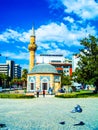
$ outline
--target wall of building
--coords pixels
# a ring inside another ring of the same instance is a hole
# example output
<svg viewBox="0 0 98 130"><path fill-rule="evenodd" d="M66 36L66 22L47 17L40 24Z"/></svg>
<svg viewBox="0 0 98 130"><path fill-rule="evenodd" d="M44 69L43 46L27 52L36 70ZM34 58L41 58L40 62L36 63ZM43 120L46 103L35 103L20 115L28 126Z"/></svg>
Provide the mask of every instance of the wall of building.
<svg viewBox="0 0 98 130"><path fill-rule="evenodd" d="M36 56L36 63L39 63L37 64L42 63L48 63L55 62L59 62L63 63L65 59L63 56L64 55L61 55L57 54L59 55L51 54L41 54L38 56Z"/></svg>
<svg viewBox="0 0 98 130"><path fill-rule="evenodd" d="M27 91L30 92L30 91L33 92L37 90L38 88L41 92L43 89L42 83L43 85L43 83L47 83L47 90L46 91L48 92L50 86L53 90L54 88L54 91L58 90L58 88L60 88L61 83L60 82L61 80L59 75L57 74L28 74L27 83ZM31 88L31 83L35 83L32 85L34 85L34 89L32 91ZM57 85L58 83L58 87Z"/></svg>
<svg viewBox="0 0 98 130"><path fill-rule="evenodd" d="M72 68L72 61L68 59L64 58L64 56L62 55L57 54L59 55L52 54L54 55L50 54L42 54L38 56L36 56L36 64L44 63L48 63L54 66L55 66L56 70L57 68L58 73L60 73L64 72L66 74L64 75L68 75L71 76L72 74L72 70L71 72Z"/></svg>
<svg viewBox="0 0 98 130"><path fill-rule="evenodd" d="M15 64L15 62L11 60L6 60L6 63L4 64L0 64L0 73L3 73L12 78L12 79L16 77L17 78L21 78L21 67L17 64Z"/></svg>
<svg viewBox="0 0 98 130"><path fill-rule="evenodd" d="M0 73L2 73L8 76L9 76L9 65L5 64L0 64Z"/></svg>
<svg viewBox="0 0 98 130"><path fill-rule="evenodd" d="M75 69L80 66L78 66L78 61L81 59L77 56L79 55L73 55L72 60L72 72L75 72Z"/></svg>

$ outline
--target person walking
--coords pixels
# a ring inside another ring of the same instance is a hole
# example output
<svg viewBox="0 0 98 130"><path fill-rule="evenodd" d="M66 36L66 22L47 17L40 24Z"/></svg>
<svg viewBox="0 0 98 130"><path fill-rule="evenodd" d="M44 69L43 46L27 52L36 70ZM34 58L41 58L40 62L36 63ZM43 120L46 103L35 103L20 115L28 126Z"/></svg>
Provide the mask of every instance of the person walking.
<svg viewBox="0 0 98 130"><path fill-rule="evenodd" d="M37 93L36 91L37 94L37 97L39 97L39 89L37 89Z"/></svg>
<svg viewBox="0 0 98 130"><path fill-rule="evenodd" d="M43 97L45 97L45 89L43 89Z"/></svg>

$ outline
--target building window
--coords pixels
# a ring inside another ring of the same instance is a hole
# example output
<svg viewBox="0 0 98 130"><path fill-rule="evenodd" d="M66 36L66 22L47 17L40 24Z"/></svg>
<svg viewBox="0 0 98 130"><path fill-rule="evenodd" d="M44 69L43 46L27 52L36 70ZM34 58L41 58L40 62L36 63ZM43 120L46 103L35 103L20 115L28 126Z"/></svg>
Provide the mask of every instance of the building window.
<svg viewBox="0 0 98 130"><path fill-rule="evenodd" d="M47 83L43 83L42 86L43 84L42 88L43 90L47 90Z"/></svg>
<svg viewBox="0 0 98 130"><path fill-rule="evenodd" d="M34 83L31 83L31 90L34 90Z"/></svg>

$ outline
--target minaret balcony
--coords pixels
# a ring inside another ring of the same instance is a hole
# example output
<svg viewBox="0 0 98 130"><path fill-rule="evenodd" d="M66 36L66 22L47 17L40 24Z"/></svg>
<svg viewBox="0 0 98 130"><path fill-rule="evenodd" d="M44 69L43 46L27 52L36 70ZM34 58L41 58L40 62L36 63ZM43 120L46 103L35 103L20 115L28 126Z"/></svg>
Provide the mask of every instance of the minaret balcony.
<svg viewBox="0 0 98 130"><path fill-rule="evenodd" d="M29 44L28 47L29 50L34 50L34 52L37 48L36 44Z"/></svg>

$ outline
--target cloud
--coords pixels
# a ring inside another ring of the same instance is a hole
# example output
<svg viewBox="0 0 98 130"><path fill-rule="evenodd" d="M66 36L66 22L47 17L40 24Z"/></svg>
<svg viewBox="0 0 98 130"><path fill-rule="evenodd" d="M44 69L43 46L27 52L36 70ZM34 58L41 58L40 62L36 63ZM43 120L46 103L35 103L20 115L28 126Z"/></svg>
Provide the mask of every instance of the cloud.
<svg viewBox="0 0 98 130"><path fill-rule="evenodd" d="M29 53L19 52L18 54L14 52L15 53L11 52L5 51L7 52L2 52L3 56L7 57L11 59L17 59L22 60L20 59L24 60L22 59L28 60L29 56Z"/></svg>
<svg viewBox="0 0 98 130"><path fill-rule="evenodd" d="M50 4L49 8L54 10L59 8L59 10L62 6L62 2L59 0L50 0L48 1Z"/></svg>
<svg viewBox="0 0 98 130"><path fill-rule="evenodd" d="M69 17L64 17L63 19L70 22L71 23L75 22L74 21L74 19L72 17L68 16Z"/></svg>
<svg viewBox="0 0 98 130"><path fill-rule="evenodd" d="M44 49L50 49L49 44L45 43L47 42L42 43L44 42L40 42L40 47L42 47Z"/></svg>
<svg viewBox="0 0 98 130"><path fill-rule="evenodd" d="M4 42L8 42L7 36L6 38L4 35L5 34L0 34L0 41Z"/></svg>
<svg viewBox="0 0 98 130"><path fill-rule="evenodd" d="M88 23L87 27L83 28L84 27L78 27L77 24L73 24L70 29L63 23L62 23L59 25L55 23L51 23L51 24L41 26L41 27L36 30L36 37L37 43L43 43L39 45L42 46L46 43L54 43L58 42L58 45L57 46L61 44L64 44L68 46L75 45L80 45L79 40L86 36L87 36L87 35L90 31L90 34L95 35L96 33L96 31L94 27L89 25Z"/></svg>
<svg viewBox="0 0 98 130"><path fill-rule="evenodd" d="M41 27L36 30L37 41L44 41L42 42L47 41L57 41L57 40L59 41L57 42L62 41L60 37L60 33L62 33L62 29L61 31L62 28L57 24L55 23L51 23L47 25L42 25Z"/></svg>
<svg viewBox="0 0 98 130"><path fill-rule="evenodd" d="M71 13L77 14L76 15L84 20L90 19L88 20L93 19L97 17L98 17L98 12L97 14L98 10L98 2L97 2L94 0L87 0L89 1L83 0L49 0L50 2L50 6L52 10L56 10L55 9L57 10L58 9L59 11L62 6L64 10L65 8L65 13L68 13L70 16L70 12ZM64 13L63 11L62 13Z"/></svg>
<svg viewBox="0 0 98 130"><path fill-rule="evenodd" d="M51 45L52 48L57 49L58 47L58 45L54 42L52 42Z"/></svg>
<svg viewBox="0 0 98 130"><path fill-rule="evenodd" d="M77 26L77 24L75 23L71 24L71 28L69 29L67 25L63 23L59 24L52 22L52 23L45 25L40 26L39 28L35 30L36 38L36 43L38 47L37 49L37 53L52 53L50 52L56 53L58 54L62 52L63 55L67 57L67 56L72 54L70 53L72 52L68 51L68 48L72 46L73 48L73 45L77 47L78 46L80 46L80 40L85 37L88 36L89 32L92 35L96 35L96 31L94 26L90 26L89 23L85 28L83 27ZM29 45L30 38L31 32L32 34L32 29L27 31L28 32L24 32L18 31L20 32L11 29L7 29L3 34L0 34L7 40L4 40L10 43L11 39L15 41L24 42L22 43L28 42ZM14 52L4 52L4 55L13 59L24 59L28 60L29 55L28 48L25 46L18 44L18 46L15 42L16 45L16 49L14 47ZM26 53L22 52L15 52L15 51L17 48L17 51L19 51L19 49L25 50L28 52Z"/></svg>
<svg viewBox="0 0 98 130"><path fill-rule="evenodd" d="M28 71L29 65L27 64L21 64L22 68L23 69L27 69Z"/></svg>
<svg viewBox="0 0 98 130"><path fill-rule="evenodd" d="M4 31L1 35L0 33L0 41L10 43L12 42L13 44L13 40L15 43L15 41L20 42L25 42L23 43L28 42L29 42L31 33L32 33L32 30L28 30L27 32L23 32L19 31L19 32L15 30L10 29L6 29L5 32Z"/></svg>
<svg viewBox="0 0 98 130"><path fill-rule="evenodd" d="M24 46L16 46L16 48L26 50L28 53L28 48Z"/></svg>
<svg viewBox="0 0 98 130"><path fill-rule="evenodd" d="M51 44L54 43L57 45L55 46L62 46L63 43L63 47L65 45L69 46L74 45L79 45L78 41L87 35L87 33L89 33L93 35L97 34L96 33L95 27L88 24L85 28L77 26L77 24L75 23L72 24L70 28L70 30L67 25L63 23L59 24L52 22L52 23L45 25L40 26L36 31L35 29L36 37L36 41L37 45L41 47L46 49L50 49ZM0 35L0 41L7 42L11 43L12 41L16 42L20 42L27 43L27 41L29 45L30 38L31 32L32 34L32 29L27 31L28 32L21 32L21 31L19 32L11 29L7 29L6 31L1 34ZM26 50L28 50L24 47L21 48ZM68 19L70 19L70 17L65 18ZM56 44L57 43L59 44Z"/></svg>
<svg viewBox="0 0 98 130"><path fill-rule="evenodd" d="M63 49L62 50L58 48L58 49L55 50L55 54L61 54L65 57L67 57L73 54L74 53L67 50ZM47 54L54 54L54 50L49 50L48 49Z"/></svg>
<svg viewBox="0 0 98 130"><path fill-rule="evenodd" d="M16 65L16 63L18 64L23 68L21 69L25 68L28 69L29 67L29 63L28 65L29 61L29 51L28 53L20 52L17 54L15 51L13 52L6 51L5 53L5 51L1 53L4 54L1 56L6 57L7 57L7 60L14 60ZM4 58L3 59L4 61Z"/></svg>
<svg viewBox="0 0 98 130"><path fill-rule="evenodd" d="M88 24L84 27L82 26L78 26L76 22L72 22L74 23L70 24L70 28L65 24L63 22L59 24L52 22L52 23L45 25L40 26L39 28L35 30L36 38L36 43L38 47L37 49L37 53L56 53L58 54L61 53L66 57L72 54L72 52L68 51L68 48L72 46L80 46L80 40L87 36L88 36L89 32L92 35L96 35L96 31L95 27ZM29 54L28 49L25 45L23 46L22 44L20 45L21 42L30 44L29 43L30 39L31 32L32 34L32 29L31 29L26 32L27 31L22 32L21 30L19 31L14 30L10 29L6 29L2 34L0 34L1 39L0 40L1 41L7 42L11 44L11 40L12 42L13 40L16 45L16 49L14 51L17 49L19 52L19 49L26 50L27 52L28 53L20 52L15 54L15 52L4 52L4 55L13 59L24 59L28 60ZM71 23L74 19L72 21L71 17L67 17L64 19L71 21ZM16 42L19 42L19 44L16 44Z"/></svg>
<svg viewBox="0 0 98 130"><path fill-rule="evenodd" d="M74 13L83 19L86 19L84 20L89 19L93 19L97 17L98 17L98 3L95 2L95 0L87 0L89 1L83 0L61 0L65 7L66 7L65 12L68 13L72 13L73 12Z"/></svg>

